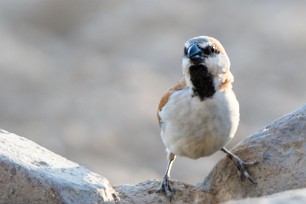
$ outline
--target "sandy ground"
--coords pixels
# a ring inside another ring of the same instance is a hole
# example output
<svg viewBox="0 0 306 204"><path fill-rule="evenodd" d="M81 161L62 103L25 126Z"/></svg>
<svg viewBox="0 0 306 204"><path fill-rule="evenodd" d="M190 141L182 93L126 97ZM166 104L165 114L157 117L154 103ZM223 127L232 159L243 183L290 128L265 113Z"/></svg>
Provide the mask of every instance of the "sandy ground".
<svg viewBox="0 0 306 204"><path fill-rule="evenodd" d="M260 129L273 120L295 109L305 103L306 73L306 2L300 1L180 1L170 0L137 1L59 0L46 1L32 0L23 1L0 0L0 127L28 138L107 177L113 184L132 183L138 182L151 178L161 178L166 166L166 154L160 138L156 115L156 110L161 94L182 77L181 68L181 60L184 42L192 36L207 35L215 37L222 42L232 62L232 71L235 77L234 87L241 105L241 122L235 138L229 146L235 145L243 138ZM218 152L212 156L195 161L183 158L176 159L172 174L173 178L193 184L203 180L213 166L224 154Z"/></svg>

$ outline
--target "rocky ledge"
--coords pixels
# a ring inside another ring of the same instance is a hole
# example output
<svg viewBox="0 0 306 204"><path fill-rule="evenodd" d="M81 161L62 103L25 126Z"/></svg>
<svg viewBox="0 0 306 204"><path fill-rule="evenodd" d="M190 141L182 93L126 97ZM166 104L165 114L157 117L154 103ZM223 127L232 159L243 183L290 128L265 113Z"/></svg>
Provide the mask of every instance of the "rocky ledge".
<svg viewBox="0 0 306 204"><path fill-rule="evenodd" d="M235 167L230 159L225 156L214 168L205 180L196 186L189 185L176 181L171 181L176 190L172 203L219 203L223 202L236 203L277 203L280 199L284 202L293 200L297 203L305 203L306 199L306 104L299 109L280 118L256 133L246 138L231 150L235 154L245 161L259 161L257 165L248 169L257 184L253 184L248 181L240 181ZM107 179L38 145L33 142L9 132L0 130L0 192L0 203L122 203L169 203L168 199L162 194L154 193L161 183L157 180L150 180L134 185L127 185L111 186Z"/></svg>

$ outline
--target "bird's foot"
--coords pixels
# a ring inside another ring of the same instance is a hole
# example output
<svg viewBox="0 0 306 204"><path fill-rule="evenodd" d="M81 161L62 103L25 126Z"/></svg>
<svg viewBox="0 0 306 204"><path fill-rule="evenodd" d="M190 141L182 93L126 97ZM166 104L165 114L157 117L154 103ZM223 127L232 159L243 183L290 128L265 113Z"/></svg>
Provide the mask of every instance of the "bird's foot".
<svg viewBox="0 0 306 204"><path fill-rule="evenodd" d="M260 162L245 162L237 156L229 151L225 148L220 149L225 152L229 158L233 161L237 168L239 177L243 182L246 179L248 179L251 183L256 184L257 184L250 175L247 170L246 167L253 166L259 163Z"/></svg>
<svg viewBox="0 0 306 204"><path fill-rule="evenodd" d="M175 190L170 184L169 177L167 176L165 176L160 187L156 192L157 193L164 192L169 199L171 203L171 201L173 197L174 192L175 194Z"/></svg>
<svg viewBox="0 0 306 204"><path fill-rule="evenodd" d="M248 179L251 183L256 184L258 183L256 182L255 182L248 172L246 168L246 167L253 166L259 163L257 162L245 162L238 157L239 156L234 155L234 157L232 159L234 162L237 168L240 179L243 181L246 179Z"/></svg>

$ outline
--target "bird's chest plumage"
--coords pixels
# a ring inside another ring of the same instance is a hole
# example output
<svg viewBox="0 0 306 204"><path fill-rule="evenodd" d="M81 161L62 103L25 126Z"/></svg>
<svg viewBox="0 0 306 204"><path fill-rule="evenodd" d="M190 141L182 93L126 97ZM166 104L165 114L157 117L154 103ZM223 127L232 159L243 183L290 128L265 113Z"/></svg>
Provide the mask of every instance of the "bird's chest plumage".
<svg viewBox="0 0 306 204"><path fill-rule="evenodd" d="M161 120L161 126L162 130L161 135L163 141L166 146L168 151L177 155L189 157L195 159L201 157L207 156L221 149L233 136L237 128L239 120L239 106L233 91L216 91L213 96L204 100L192 95L192 92L188 87L171 95L167 104L159 113Z"/></svg>

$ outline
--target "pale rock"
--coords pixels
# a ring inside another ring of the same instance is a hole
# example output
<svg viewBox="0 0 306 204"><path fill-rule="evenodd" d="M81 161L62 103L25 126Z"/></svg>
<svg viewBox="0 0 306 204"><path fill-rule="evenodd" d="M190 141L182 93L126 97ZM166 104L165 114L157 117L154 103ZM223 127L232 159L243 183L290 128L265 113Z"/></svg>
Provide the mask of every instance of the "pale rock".
<svg viewBox="0 0 306 204"><path fill-rule="evenodd" d="M198 185L207 191L215 194L216 198L219 202L250 197L258 197L272 194L292 189L302 188L306 188L306 105L305 105L297 110L282 117L258 132L246 138L240 143L233 148L232 152L245 161L258 161L259 164L248 168L250 174L258 184L254 185L248 181L241 182L239 178L235 167L232 161L228 158L224 158L217 164L203 183Z"/></svg>
<svg viewBox="0 0 306 204"><path fill-rule="evenodd" d="M276 203L281 200L282 193L285 193L286 199L291 201L295 200L295 203L304 203L306 196L301 196L305 189L294 193L286 191L291 189L306 188L306 104L299 109L282 117L258 132L246 138L231 151L245 161L259 161L257 165L248 168L249 173L258 184L252 184L249 180L241 181L238 175L237 170L232 161L225 156L214 168L204 182L195 186L189 185L176 181L172 181L173 186L176 190L172 203L220 203L232 200L243 199L247 200L237 201L239 203L250 202L257 203L257 199L265 203ZM121 198L120 203L169 203L169 199L162 193L155 193L162 181L153 180L149 180L135 185L121 185L115 187ZM268 198L258 198L254 200L250 197L260 197L269 195L280 192L282 192Z"/></svg>
<svg viewBox="0 0 306 204"><path fill-rule="evenodd" d="M103 177L97 174L46 149L29 140L0 129L0 203L68 203L80 203L84 204L89 203L114 203L119 197L108 181Z"/></svg>
<svg viewBox="0 0 306 204"><path fill-rule="evenodd" d="M265 196L257 198L249 198L241 200L235 200L229 201L223 204L305 204L306 202L306 188L303 189L300 189L290 190L283 192L278 193L267 196Z"/></svg>
<svg viewBox="0 0 306 204"><path fill-rule="evenodd" d="M171 182L176 191L173 198L172 203L220 203L229 201L231 203L285 203L305 203L306 175L306 104L299 109L277 120L258 132L246 138L231 151L245 161L259 161L257 165L248 168L249 172L257 184L253 184L249 181L240 181L236 168L231 160L225 156L214 168L205 180L197 186L193 186L176 181ZM169 203L169 199L162 193L155 193L162 181L150 180L135 185L120 185L113 188L105 178L94 173L89 170L54 153L24 138L8 132L0 130L0 192L0 203ZM289 191L292 189L300 190Z"/></svg>

